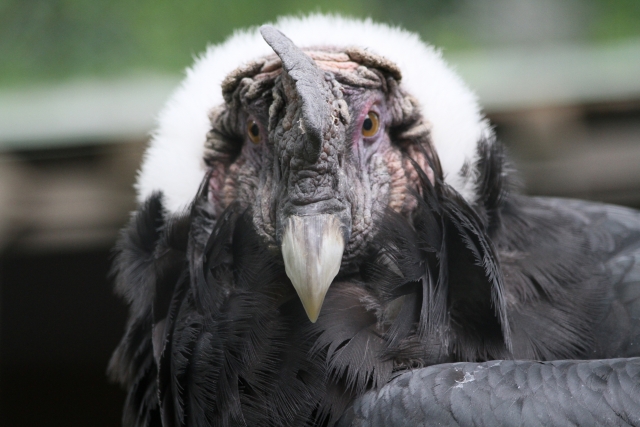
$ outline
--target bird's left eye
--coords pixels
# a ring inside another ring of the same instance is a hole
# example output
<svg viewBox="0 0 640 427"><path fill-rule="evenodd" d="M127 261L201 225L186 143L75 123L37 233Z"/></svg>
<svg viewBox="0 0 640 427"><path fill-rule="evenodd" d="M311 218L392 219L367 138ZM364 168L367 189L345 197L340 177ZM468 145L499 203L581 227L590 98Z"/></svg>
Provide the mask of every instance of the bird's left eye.
<svg viewBox="0 0 640 427"><path fill-rule="evenodd" d="M249 138L254 144L258 144L260 141L260 129L257 123L253 120L249 120L247 124L247 131Z"/></svg>
<svg viewBox="0 0 640 427"><path fill-rule="evenodd" d="M374 111L370 111L367 116L363 122L361 132L364 137L370 137L374 136L378 132L380 123L378 115Z"/></svg>

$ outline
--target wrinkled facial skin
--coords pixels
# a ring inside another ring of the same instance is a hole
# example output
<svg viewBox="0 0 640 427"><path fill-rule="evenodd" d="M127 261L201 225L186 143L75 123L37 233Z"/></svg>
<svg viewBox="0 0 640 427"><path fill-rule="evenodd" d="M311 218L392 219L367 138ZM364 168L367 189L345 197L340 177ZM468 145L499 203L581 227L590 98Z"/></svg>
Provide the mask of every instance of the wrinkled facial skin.
<svg viewBox="0 0 640 427"><path fill-rule="evenodd" d="M414 207L409 185L418 181L409 159L415 160L433 181L434 173L425 157L425 153L435 162L429 138L429 126L422 118L415 100L399 88L399 72L384 60L356 50L345 53L326 48L306 51L323 74L327 97L328 113L322 122L322 137L318 152L314 153L301 117L302 103L294 81L282 67L280 59L274 56L264 58L230 75L223 85L226 103L211 113L212 129L208 136L207 161L212 170L210 182L210 198L217 214L234 202L252 210L254 226L270 248L277 249L282 242L283 223L292 215L330 214L339 216L344 226L346 239L341 271L350 271L374 234L376 220L390 208L408 217ZM363 136L363 125L372 112L379 118L379 129L373 135Z"/></svg>

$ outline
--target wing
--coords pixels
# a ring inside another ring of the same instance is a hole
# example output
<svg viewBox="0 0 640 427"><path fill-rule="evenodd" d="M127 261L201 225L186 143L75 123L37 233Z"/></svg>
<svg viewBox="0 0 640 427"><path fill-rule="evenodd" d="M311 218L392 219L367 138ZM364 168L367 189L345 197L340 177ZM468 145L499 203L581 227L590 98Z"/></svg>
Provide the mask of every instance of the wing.
<svg viewBox="0 0 640 427"><path fill-rule="evenodd" d="M369 392L358 399L341 420L341 426L366 427L390 427L435 425L456 426L568 426L640 426L640 358L583 361L560 361L546 362L524 361L496 361L481 363L459 363L438 365L408 372L399 376L379 390Z"/></svg>
<svg viewBox="0 0 640 427"><path fill-rule="evenodd" d="M599 277L597 281L586 283L590 288L595 282L599 287L596 294L604 308L597 310L591 348L584 358L612 357L598 360L528 361L493 361L482 363L465 363L443 364L404 373L377 391L371 391L357 399L341 421L343 426L397 426L420 425L475 426L511 425L526 426L550 425L611 426L640 425L640 357L640 339L640 213L632 209L580 201L536 198L526 200L518 213L543 219L537 224L550 224L554 218L560 230L570 230L580 240L572 240L570 245L579 244L578 251L588 254L593 274ZM515 266L533 270L537 258L552 256L562 260L563 253L543 254L544 244L537 242L532 248L528 258ZM511 323L512 328L526 328L528 324Z"/></svg>
<svg viewBox="0 0 640 427"><path fill-rule="evenodd" d="M513 195L501 211L501 226L492 238L499 254L501 270L504 276L509 320L513 343L513 358L527 360L597 359L640 356L638 345L640 306L640 213L631 209L602 204L560 199L535 198Z"/></svg>
<svg viewBox="0 0 640 427"><path fill-rule="evenodd" d="M586 218L585 235L589 238L588 245L602 262L606 278L608 307L597 321L598 326L595 331L594 347L589 357L598 358L632 357L640 355L640 211L616 206L579 201L554 199L551 202L565 209L569 209Z"/></svg>

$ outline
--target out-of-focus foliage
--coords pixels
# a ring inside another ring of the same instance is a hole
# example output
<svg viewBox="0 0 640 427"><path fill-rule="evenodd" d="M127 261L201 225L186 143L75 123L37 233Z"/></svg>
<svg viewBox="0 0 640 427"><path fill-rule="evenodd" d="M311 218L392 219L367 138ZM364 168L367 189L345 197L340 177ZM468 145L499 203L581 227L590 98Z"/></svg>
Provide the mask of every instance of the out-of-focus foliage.
<svg viewBox="0 0 640 427"><path fill-rule="evenodd" d="M595 21L592 30L592 36L596 39L611 39L631 37L637 37L640 33L640 1L636 0L593 0L594 6L594 13L599 17Z"/></svg>
<svg viewBox="0 0 640 427"><path fill-rule="evenodd" d="M280 15L315 12L330 12L374 19L400 25L417 32L432 43L450 50L572 41L595 41L640 36L640 0L349 0L325 0L313 3L290 0L132 0L0 0L0 86L64 79L79 76L109 76L138 71L175 73L191 63L192 57L203 50L207 44L221 41L235 29L263 23Z"/></svg>

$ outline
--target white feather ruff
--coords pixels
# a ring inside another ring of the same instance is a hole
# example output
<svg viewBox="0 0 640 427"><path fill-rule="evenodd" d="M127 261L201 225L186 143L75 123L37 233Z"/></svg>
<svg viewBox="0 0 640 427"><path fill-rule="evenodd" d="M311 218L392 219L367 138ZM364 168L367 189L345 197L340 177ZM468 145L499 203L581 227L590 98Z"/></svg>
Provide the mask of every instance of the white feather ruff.
<svg viewBox="0 0 640 427"><path fill-rule="evenodd" d="M370 21L315 14L304 17L284 17L273 24L300 47L321 46L360 46L396 62L402 72L402 86L420 102L423 114L431 123L433 140L445 174L445 181L471 202L475 198L473 172L464 176L460 173L465 163L475 165L477 143L482 136L487 136L493 131L482 115L475 96L452 69L444 62L439 51L423 43L416 34ZM163 191L166 209L172 213L183 209L194 197L206 171L203 159L205 138L210 126L208 115L211 109L222 103L221 83L227 74L246 62L273 52L260 35L257 27L244 31L239 31L222 44L210 47L197 60L158 117L158 124L144 157L137 183L138 201L143 202L153 191Z"/></svg>

